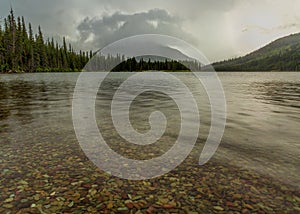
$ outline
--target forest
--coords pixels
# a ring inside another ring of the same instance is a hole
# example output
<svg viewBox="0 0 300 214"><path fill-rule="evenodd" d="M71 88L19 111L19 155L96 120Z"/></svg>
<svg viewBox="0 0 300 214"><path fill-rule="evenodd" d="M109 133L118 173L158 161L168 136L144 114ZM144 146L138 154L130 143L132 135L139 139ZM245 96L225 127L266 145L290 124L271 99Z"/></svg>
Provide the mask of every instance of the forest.
<svg viewBox="0 0 300 214"><path fill-rule="evenodd" d="M60 45L52 39L47 39L45 40L40 26L39 25L37 34L34 34L30 22L27 28L24 17L15 17L13 10L11 10L7 18L4 19L0 26L0 71L5 73L10 72L53 72L76 71L80 71L88 61L92 53L83 51L75 52L71 45L66 43L65 38L63 38L62 45Z"/></svg>
<svg viewBox="0 0 300 214"><path fill-rule="evenodd" d="M93 61L86 66L86 69L90 71L103 71L126 72L153 71L197 71L201 70L201 64L196 61L190 60L174 60L167 58L159 56L146 56L130 57L126 59L123 55L121 56L118 54L114 56L109 55L105 57L99 53L96 56L94 55Z"/></svg>
<svg viewBox="0 0 300 214"><path fill-rule="evenodd" d="M250 53L244 56L215 63L213 65L216 71L300 71L300 33L296 33L278 39L257 50Z"/></svg>
<svg viewBox="0 0 300 214"><path fill-rule="evenodd" d="M186 71L195 70L199 71L201 69L200 65L196 62L190 61L178 61L165 58L165 60L154 60L154 61L149 58L148 59L144 61L144 58L140 58L139 60L136 60L136 58L132 57L123 62L119 64L114 68L113 67L112 71L136 71L155 70L176 71Z"/></svg>
<svg viewBox="0 0 300 214"><path fill-rule="evenodd" d="M71 44L67 44L65 37L62 38L62 42L60 43L51 38L44 38L44 36L40 26L38 28L37 33L34 33L31 23L26 24L24 17L15 17L13 10L11 9L10 13L0 24L0 73L12 73L35 72L72 72L81 71L92 57L96 54L91 51L75 51ZM107 70L108 66L109 65L113 64L117 66L111 70L114 71L133 71L156 70L175 71L188 70L192 69L196 70L200 70L200 65L193 61L178 62L178 61L168 59L160 60L143 60L143 58L126 58L120 55L114 56L101 56L101 54L97 54L98 58L95 59L98 60L95 70Z"/></svg>

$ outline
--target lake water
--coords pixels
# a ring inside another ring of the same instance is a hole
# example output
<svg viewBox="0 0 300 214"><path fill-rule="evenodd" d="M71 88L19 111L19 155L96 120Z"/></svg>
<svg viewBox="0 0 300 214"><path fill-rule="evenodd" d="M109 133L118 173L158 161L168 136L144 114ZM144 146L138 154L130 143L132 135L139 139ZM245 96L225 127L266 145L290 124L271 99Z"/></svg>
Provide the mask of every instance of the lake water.
<svg viewBox="0 0 300 214"><path fill-rule="evenodd" d="M222 82L227 101L227 123L223 138L214 159L266 176L292 186L298 191L300 187L300 73L232 72L228 73L217 73ZM39 73L35 74L0 75L0 151L2 176L11 182L19 180L41 167L47 167L53 159L60 158L61 163L66 161L65 157L73 156L71 150L79 147L74 132L72 121L72 99L78 73ZM147 159L161 155L170 148L177 136L180 126L177 106L171 99L161 93L144 93L134 101L131 110L131 116L133 127L142 132L149 130L148 117L153 110L159 110L166 114L168 121L166 132L156 147L142 150L139 146L127 146L126 143L114 144L123 141L114 129L109 114L112 95L128 73L114 73L104 82L103 91L98 94L96 105L96 117L100 129L112 148L131 158L142 159ZM201 121L200 134L196 144L202 145L207 136L210 125L210 112L206 95L201 86L190 73L175 73L191 90L196 97L199 105ZM61 149L62 145L66 145L65 156L57 152ZM28 160L29 165L34 164L26 170L22 171ZM15 173L5 176L8 170L15 170ZM89 75L97 75L96 72Z"/></svg>

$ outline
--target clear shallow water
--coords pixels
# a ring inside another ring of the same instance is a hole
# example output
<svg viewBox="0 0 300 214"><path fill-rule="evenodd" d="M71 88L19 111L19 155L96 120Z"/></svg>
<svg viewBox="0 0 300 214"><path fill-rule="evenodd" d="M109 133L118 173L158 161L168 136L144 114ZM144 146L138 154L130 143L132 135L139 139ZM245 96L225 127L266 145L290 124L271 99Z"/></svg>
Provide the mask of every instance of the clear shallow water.
<svg viewBox="0 0 300 214"><path fill-rule="evenodd" d="M300 94L300 73L218 73L225 91L227 103L227 123L222 142L214 158L219 160L264 174L299 188L300 184ZM71 112L73 92L78 75L77 73L49 73L45 74L0 75L0 150L4 151L9 146L21 151L23 146L34 146L42 142L55 145L57 141L62 141L66 144L76 142L75 134L73 129ZM168 126L165 134L153 150L146 149L142 150L138 147L129 147L133 151L139 151L123 154L131 158L144 159L155 157L162 154L171 147L178 134L180 126L177 106L173 101L161 93L155 92L151 93L144 93L135 100L131 113L133 126L142 133L150 127L147 122L150 112L157 110L164 112L168 119ZM129 74L123 73L114 73L108 78L103 87L104 91L98 94L96 105L96 114L99 126L104 136L114 149L128 148L125 143L113 144L122 140L113 129L109 114L111 97L122 81ZM210 123L209 119L210 113L205 93L198 82L187 73L175 73L182 81L188 85L196 96L200 109L201 122L200 135L197 144L202 144L207 136ZM19 163L11 159L11 164L19 164ZM25 157L31 154L24 154Z"/></svg>

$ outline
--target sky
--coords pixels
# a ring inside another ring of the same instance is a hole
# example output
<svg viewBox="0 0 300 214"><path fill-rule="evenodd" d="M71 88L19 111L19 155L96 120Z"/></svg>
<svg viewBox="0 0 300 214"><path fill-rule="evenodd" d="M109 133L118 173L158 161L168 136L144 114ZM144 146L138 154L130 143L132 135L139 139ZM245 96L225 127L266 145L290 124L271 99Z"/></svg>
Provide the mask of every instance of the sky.
<svg viewBox="0 0 300 214"><path fill-rule="evenodd" d="M135 35L152 33L172 36L184 40L198 49L212 62L244 55L263 46L276 39L290 34L300 32L300 0L154 0L148 1L142 0L45 0L0 0L0 22L8 15L11 5L16 15L23 16L27 22L31 22L35 29L40 25L46 37L54 37L59 42L63 36L77 49L88 50L97 50L117 40Z"/></svg>

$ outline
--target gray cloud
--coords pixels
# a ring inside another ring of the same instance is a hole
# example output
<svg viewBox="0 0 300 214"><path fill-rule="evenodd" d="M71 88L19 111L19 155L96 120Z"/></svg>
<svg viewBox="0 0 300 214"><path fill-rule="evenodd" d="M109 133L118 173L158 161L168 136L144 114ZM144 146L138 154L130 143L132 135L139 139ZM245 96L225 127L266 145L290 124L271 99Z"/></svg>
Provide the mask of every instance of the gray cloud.
<svg viewBox="0 0 300 214"><path fill-rule="evenodd" d="M257 30L262 33L267 34L272 34L274 32L282 30L286 30L294 28L300 27L300 24L298 23L288 23L290 24L277 25L279 26L269 28L258 26L248 26L243 29L242 32L245 32L253 30Z"/></svg>
<svg viewBox="0 0 300 214"><path fill-rule="evenodd" d="M184 39L188 38L190 42L195 40L192 36L184 31L181 26L182 22L180 17L169 14L166 10L158 9L153 9L146 12L135 13L131 14L126 14L119 12L117 12L111 15L106 15L101 18L86 18L78 25L77 29L79 33L80 39L79 37L80 43L86 47L97 48L101 48L110 43L123 38L139 34L148 34L152 33L159 34L163 34L167 35L174 36Z"/></svg>
<svg viewBox="0 0 300 214"><path fill-rule="evenodd" d="M46 37L53 37L61 42L63 35L77 49L87 50L100 48L109 43L118 39L136 34L147 33L154 33L165 34L181 38L195 46L207 56L210 60L215 61L245 54L279 37L300 31L299 16L300 0L254 0L250 1L242 0L153 0L149 1L133 0L91 0L85 1L77 0L0 0L0 17L8 15L11 3L16 15L23 16L27 22L31 22L35 31L40 24Z"/></svg>

